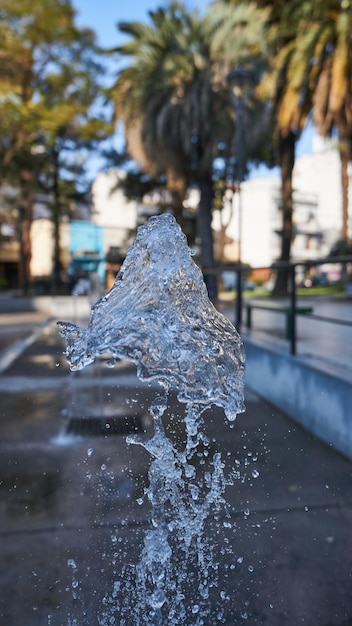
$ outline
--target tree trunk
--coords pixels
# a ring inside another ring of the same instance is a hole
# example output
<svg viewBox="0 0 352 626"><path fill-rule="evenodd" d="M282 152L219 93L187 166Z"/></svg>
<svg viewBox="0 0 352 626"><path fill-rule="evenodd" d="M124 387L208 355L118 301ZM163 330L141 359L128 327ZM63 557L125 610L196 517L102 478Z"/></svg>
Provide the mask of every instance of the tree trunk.
<svg viewBox="0 0 352 626"><path fill-rule="evenodd" d="M59 178L59 155L58 150L54 147L53 154L53 164L54 168L53 173L53 205L52 209L53 231L54 246L53 255L52 290L54 294L58 292L61 281L61 261L60 230L60 201Z"/></svg>
<svg viewBox="0 0 352 626"><path fill-rule="evenodd" d="M172 202L172 211L175 218L177 222L183 231L184 226L183 205L184 195L177 190L171 190Z"/></svg>
<svg viewBox="0 0 352 626"><path fill-rule="evenodd" d="M200 200L198 210L198 219L197 223L198 229L198 235L200 239L200 261L201 267L204 273L204 279L207 286L209 297L212 302L215 302L217 298L217 278L215 272L210 271L215 269L213 238L213 233L211 225L212 219L212 211L213 189L211 174L206 175L199 181L200 191Z"/></svg>
<svg viewBox="0 0 352 626"><path fill-rule="evenodd" d="M340 131L339 148L341 168L341 180L342 202L342 216L341 239L347 241L349 240L349 231L348 227L349 215L349 188L348 165L350 157L349 140Z"/></svg>
<svg viewBox="0 0 352 626"><path fill-rule="evenodd" d="M281 171L281 205L283 226L282 227L281 252L279 261L284 262L289 262L291 254L291 245L293 238L293 197L292 178L295 159L295 145L296 139L293 132L289 132L284 134L280 134L279 141L279 155ZM278 271L275 285L273 291L273 295L280 296L288 295L289 268Z"/></svg>
<svg viewBox="0 0 352 626"><path fill-rule="evenodd" d="M187 189L187 182L185 178L176 174L173 169L169 168L167 171L167 187L171 194L172 198L172 206L173 214L179 226L183 229L184 225L183 206L183 202L185 198Z"/></svg>
<svg viewBox="0 0 352 626"><path fill-rule="evenodd" d="M31 227L33 219L33 197L31 183L32 183L33 173L25 168L21 172L20 176L21 194L21 205L19 208L19 242L20 248L19 271L19 283L22 294L27 295L29 290L30 278L31 246Z"/></svg>

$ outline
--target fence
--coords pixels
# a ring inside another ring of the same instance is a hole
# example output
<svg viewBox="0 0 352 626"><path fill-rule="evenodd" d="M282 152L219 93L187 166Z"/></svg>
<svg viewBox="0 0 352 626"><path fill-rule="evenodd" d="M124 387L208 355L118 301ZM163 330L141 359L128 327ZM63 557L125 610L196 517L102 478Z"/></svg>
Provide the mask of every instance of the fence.
<svg viewBox="0 0 352 626"><path fill-rule="evenodd" d="M352 305L351 309L351 321L332 316L320 315L306 309L310 308L297 305L297 283L298 269L301 274L313 268L332 266L340 268L340 274L347 290L349 284L352 289L352 273L348 273L348 268L352 261L352 256L344 256L327 258L316 260L301 260L290 263L278 262L268 267L251 268L252 272L256 270L269 270L274 275L280 272L286 272L288 279L288 298L287 302L279 304L280 300L275 298L275 303L271 300L272 305L258 307L284 312L287 318L287 324L286 333L291 355L297 355L297 316L306 315L311 319L321 323L348 327L352 329ZM204 272L205 276L212 273L219 275L223 272L233 272L236 276L235 319L236 326L240 329L242 325L243 309L247 309L247 326L252 326L251 307L247 302L243 302L243 274L248 272L248 268L237 264L226 264ZM352 339L348 344L352 345ZM257 307L253 303L253 308Z"/></svg>

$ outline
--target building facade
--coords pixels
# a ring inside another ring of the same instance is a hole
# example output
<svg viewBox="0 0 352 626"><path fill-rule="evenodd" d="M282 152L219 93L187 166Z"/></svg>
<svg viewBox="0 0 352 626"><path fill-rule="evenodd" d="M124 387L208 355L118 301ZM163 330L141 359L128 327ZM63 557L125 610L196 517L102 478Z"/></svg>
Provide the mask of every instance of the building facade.
<svg viewBox="0 0 352 626"><path fill-rule="evenodd" d="M292 246L292 260L314 259L328 255L332 245L341 237L342 221L342 196L340 179L340 161L338 151L332 144L317 137L313 142L313 152L303 155L296 159L293 175L294 227L294 240ZM228 240L224 248L225 261L234 262L239 259L239 240L241 244L241 261L255 267L270 266L280 255L282 220L280 208L280 178L278 174L273 174L269 171L266 176L250 178L242 183L241 192L229 197L222 212L215 212L213 224L214 230L219 233L223 223L228 224L226 231ZM350 215L352 211L352 179L350 175ZM352 226L350 222L350 236L352 239Z"/></svg>

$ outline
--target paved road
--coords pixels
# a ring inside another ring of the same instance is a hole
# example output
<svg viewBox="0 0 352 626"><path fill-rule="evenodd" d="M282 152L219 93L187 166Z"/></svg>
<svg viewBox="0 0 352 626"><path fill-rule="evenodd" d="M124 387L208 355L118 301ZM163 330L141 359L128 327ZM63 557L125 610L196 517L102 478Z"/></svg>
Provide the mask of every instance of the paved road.
<svg viewBox="0 0 352 626"><path fill-rule="evenodd" d="M120 573L125 565L133 569L141 549L145 532L150 527L148 502L136 504L146 484L150 460L145 450L137 446L127 446L123 434L100 436L69 434L69 425L88 414L122 416L137 412L148 434L152 430L146 409L156 391L136 381L133 367L122 362L115 371L92 366L80 374L69 373L62 355L63 346L54 325L47 324L19 358L15 359L0 376L1 402L0 435L0 550L2 567L0 573L0 623L9 626L90 626L119 623L113 583L126 584ZM210 524L210 531L216 538L216 554L220 564L220 586L210 590L209 621L203 626L245 624L264 624L272 626L352 626L352 463L310 435L247 389L247 410L231 427L218 409L206 412L204 428L211 442L211 452L221 452L228 471L235 468L238 473L234 485L226 491L230 515L224 527L222 523ZM164 425L177 446L182 435L182 420L174 417L181 414L180 407L173 398ZM103 621L105 610L111 621Z"/></svg>

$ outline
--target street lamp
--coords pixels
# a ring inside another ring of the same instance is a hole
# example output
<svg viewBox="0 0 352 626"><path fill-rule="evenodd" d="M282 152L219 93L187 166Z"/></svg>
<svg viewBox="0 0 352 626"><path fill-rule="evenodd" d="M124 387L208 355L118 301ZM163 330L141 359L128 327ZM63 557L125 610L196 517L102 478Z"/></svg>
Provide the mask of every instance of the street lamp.
<svg viewBox="0 0 352 626"><path fill-rule="evenodd" d="M236 116L236 166L232 172L233 182L236 188L238 200L238 257L237 290L236 321L237 326L240 327L242 323L242 276L241 267L242 253L241 249L242 243L242 208L241 187L244 177L244 167L245 163L244 154L244 116L246 93L246 87L252 83L254 78L254 72L250 68L246 68L240 65L228 73L227 78L227 82L231 89L231 93Z"/></svg>

